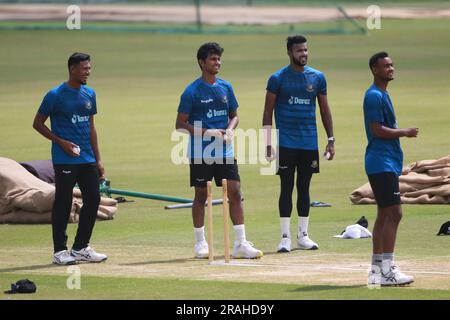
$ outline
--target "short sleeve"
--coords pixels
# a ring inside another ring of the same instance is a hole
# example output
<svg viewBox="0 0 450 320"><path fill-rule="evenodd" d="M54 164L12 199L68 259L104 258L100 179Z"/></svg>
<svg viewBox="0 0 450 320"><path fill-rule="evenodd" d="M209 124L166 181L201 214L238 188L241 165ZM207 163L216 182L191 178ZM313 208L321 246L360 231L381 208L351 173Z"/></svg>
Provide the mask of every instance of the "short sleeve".
<svg viewBox="0 0 450 320"><path fill-rule="evenodd" d="M186 89L182 95L181 95L178 111L180 113L190 114L192 112L193 106L193 101L191 92L187 90Z"/></svg>
<svg viewBox="0 0 450 320"><path fill-rule="evenodd" d="M92 95L91 99L92 107L90 111L92 112L89 114L93 115L97 114L97 107L96 98L96 94L94 90L92 90Z"/></svg>
<svg viewBox="0 0 450 320"><path fill-rule="evenodd" d="M229 83L228 87L229 91L228 95L229 107L229 111L233 111L237 110L238 106L238 103L234 93L234 91L231 85Z"/></svg>
<svg viewBox="0 0 450 320"><path fill-rule="evenodd" d="M55 105L56 95L53 91L49 91L44 98L38 110L38 112L40 115L48 117L49 116L54 112Z"/></svg>
<svg viewBox="0 0 450 320"><path fill-rule="evenodd" d="M319 95L327 95L327 84L325 76L323 73L320 73L319 76L319 84L318 91L317 91Z"/></svg>
<svg viewBox="0 0 450 320"><path fill-rule="evenodd" d="M267 90L277 95L279 94L280 86L281 82L280 77L275 74L269 78L266 90Z"/></svg>
<svg viewBox="0 0 450 320"><path fill-rule="evenodd" d="M382 107L383 106L381 96L378 94L374 92L370 92L366 94L364 101L364 112L366 119L369 123L383 123L384 119Z"/></svg>

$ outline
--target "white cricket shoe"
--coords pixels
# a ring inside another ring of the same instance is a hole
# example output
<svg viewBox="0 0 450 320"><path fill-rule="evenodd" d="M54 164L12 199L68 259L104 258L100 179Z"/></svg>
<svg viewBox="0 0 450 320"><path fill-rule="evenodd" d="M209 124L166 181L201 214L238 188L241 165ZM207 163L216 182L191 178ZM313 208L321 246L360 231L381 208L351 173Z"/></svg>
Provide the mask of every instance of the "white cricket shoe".
<svg viewBox="0 0 450 320"><path fill-rule="evenodd" d="M381 271L379 267L373 264L369 271L368 275L367 286L370 289L375 289L373 288L379 289L381 286Z"/></svg>
<svg viewBox="0 0 450 320"><path fill-rule="evenodd" d="M281 253L290 252L291 250L291 239L287 237L283 237L280 242L277 249L277 252Z"/></svg>
<svg viewBox="0 0 450 320"><path fill-rule="evenodd" d="M53 258L53 264L64 265L71 265L76 264L76 262L75 258L71 256L67 250L64 250L54 253Z"/></svg>
<svg viewBox="0 0 450 320"><path fill-rule="evenodd" d="M254 247L253 243L252 243L248 241L243 241L241 242L235 241L233 250L232 257L237 259L241 258L246 259L255 259L260 258L264 255L262 251L255 248Z"/></svg>
<svg viewBox="0 0 450 320"><path fill-rule="evenodd" d="M298 247L303 250L316 250L319 248L318 244L313 241L306 235L299 238L297 240Z"/></svg>
<svg viewBox="0 0 450 320"><path fill-rule="evenodd" d="M107 260L107 256L104 254L99 253L95 252L95 250L89 246L87 247L82 249L77 251L77 250L72 249L71 251L71 255L78 261L83 261L99 263Z"/></svg>
<svg viewBox="0 0 450 320"><path fill-rule="evenodd" d="M208 258L209 254L209 248L208 244L204 239L203 241L197 242L195 246L195 257L201 259Z"/></svg>
<svg viewBox="0 0 450 320"><path fill-rule="evenodd" d="M381 286L400 286L409 284L413 282L415 277L404 274L400 270L392 261L387 260L383 262L381 274Z"/></svg>

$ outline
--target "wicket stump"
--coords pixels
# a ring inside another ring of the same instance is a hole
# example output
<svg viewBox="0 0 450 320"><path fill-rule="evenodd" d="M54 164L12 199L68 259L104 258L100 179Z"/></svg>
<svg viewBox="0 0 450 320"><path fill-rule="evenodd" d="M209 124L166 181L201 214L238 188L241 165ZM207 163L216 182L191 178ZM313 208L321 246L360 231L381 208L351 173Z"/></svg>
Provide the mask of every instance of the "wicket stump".
<svg viewBox="0 0 450 320"><path fill-rule="evenodd" d="M230 260L230 250L229 227L229 211L228 200L227 183L227 179L222 179L223 199L223 214L224 236L224 251L225 261L227 264ZM208 226L208 240L209 254L208 258L210 263L214 261L214 250L213 219L212 196L212 182L208 180L207 185L207 204Z"/></svg>

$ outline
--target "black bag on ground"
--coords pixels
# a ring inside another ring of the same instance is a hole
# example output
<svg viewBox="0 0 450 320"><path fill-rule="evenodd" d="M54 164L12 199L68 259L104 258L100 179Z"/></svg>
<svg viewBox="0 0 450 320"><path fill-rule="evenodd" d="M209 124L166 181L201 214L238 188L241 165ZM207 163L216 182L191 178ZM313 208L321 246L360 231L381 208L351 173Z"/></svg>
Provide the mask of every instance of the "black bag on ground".
<svg viewBox="0 0 450 320"><path fill-rule="evenodd" d="M9 294L22 293L35 293L36 291L36 287L35 283L27 279L17 281L15 284L11 284L11 290L10 290L3 292Z"/></svg>
<svg viewBox="0 0 450 320"><path fill-rule="evenodd" d="M437 235L450 235L450 221L447 221L447 222L443 224L440 228L439 233L438 231Z"/></svg>
<svg viewBox="0 0 450 320"><path fill-rule="evenodd" d="M363 216L355 223L358 224L364 227L364 228L368 228L368 222L366 218L364 217L366 216Z"/></svg>

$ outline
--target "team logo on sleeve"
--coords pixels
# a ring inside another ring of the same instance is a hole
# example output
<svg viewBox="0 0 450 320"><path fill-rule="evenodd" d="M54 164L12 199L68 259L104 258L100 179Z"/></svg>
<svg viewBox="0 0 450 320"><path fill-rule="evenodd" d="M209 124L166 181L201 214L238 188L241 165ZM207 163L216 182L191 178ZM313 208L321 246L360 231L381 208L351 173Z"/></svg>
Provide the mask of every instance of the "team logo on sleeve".
<svg viewBox="0 0 450 320"><path fill-rule="evenodd" d="M86 101L85 107L88 111L89 110L92 108L92 105L90 101L88 101L87 103Z"/></svg>
<svg viewBox="0 0 450 320"><path fill-rule="evenodd" d="M316 168L318 167L318 163L317 160L314 160L313 162L312 160L311 167L315 169Z"/></svg>

